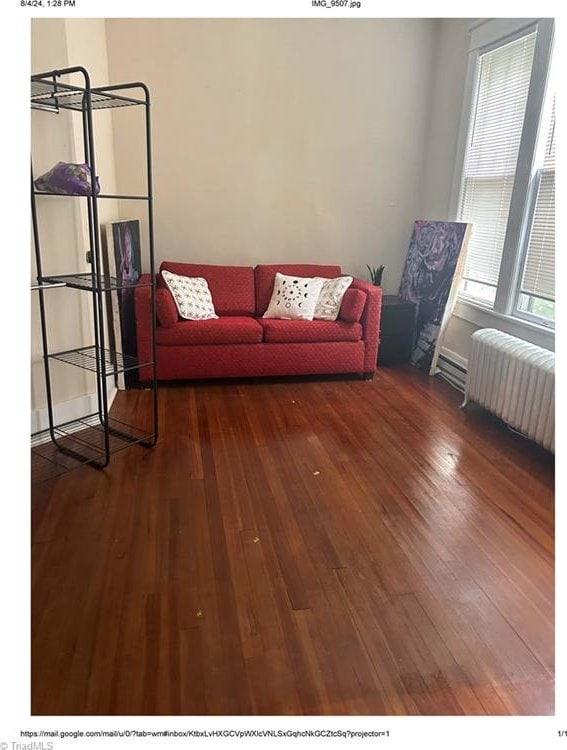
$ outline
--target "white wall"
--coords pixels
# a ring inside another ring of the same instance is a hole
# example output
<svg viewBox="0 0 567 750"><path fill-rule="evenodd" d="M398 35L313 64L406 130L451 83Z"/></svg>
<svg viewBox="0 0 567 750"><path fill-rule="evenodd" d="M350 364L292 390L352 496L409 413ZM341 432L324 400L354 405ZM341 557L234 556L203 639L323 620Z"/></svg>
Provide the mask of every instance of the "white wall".
<svg viewBox="0 0 567 750"><path fill-rule="evenodd" d="M78 202L65 198L38 198L37 208L42 255L43 274L73 272L78 262ZM42 174L59 161L74 161L76 156L72 115L66 111L58 115L41 111L31 111L31 130L32 152L35 176ZM84 343L87 311L83 300L69 290L53 290L44 293L47 313L49 342L52 350L60 350ZM63 19L32 20L32 53L31 68L34 73L68 66L66 23ZM46 405L39 317L38 295L35 291L32 295L32 367L31 371L32 409L38 409ZM91 387L87 373L80 370L55 364L56 376L53 382L53 397L56 402L71 400L89 392ZM32 261L32 273L36 276L35 256Z"/></svg>
<svg viewBox="0 0 567 750"><path fill-rule="evenodd" d="M433 97L431 103L426 165L423 187L423 212L427 218L442 220L455 220L449 213L458 135L460 126L469 49L469 27L472 19L443 19L439 22L437 31ZM443 346L467 360L470 347L470 336L478 327L454 315L450 319L443 337Z"/></svg>
<svg viewBox="0 0 567 750"><path fill-rule="evenodd" d="M108 77L105 23L103 19L33 19L31 24L32 72L37 73L79 65L87 67L93 79L93 85L107 83ZM71 198L37 198L37 206L44 275L70 273L89 270L85 255L88 248L88 228L85 201ZM37 177L52 167L57 161L84 162L81 114L62 110L58 115L42 111L32 111L31 134L34 171ZM91 298L87 293L63 289L45 292L50 351L62 350L94 343L91 318ZM94 375L78 368L52 362L52 382L53 402L63 405L67 418L72 418L72 405L95 391L96 385ZM46 400L40 330L38 297L36 291L32 295L32 345L31 392L33 430L43 425ZM105 175L105 189L112 191L115 187L111 113L101 112L96 114L95 133L97 172ZM100 201L100 223L118 218L118 207L115 201ZM83 84L83 77L75 76L67 81ZM35 256L32 256L32 275L36 275Z"/></svg>
<svg viewBox="0 0 567 750"><path fill-rule="evenodd" d="M292 261L340 263L345 270L366 276L366 264L386 264L385 291L397 291L413 221L421 215L422 188L431 97L436 22L429 20L275 20L107 19L109 70L113 81L144 80L152 92L156 248L158 261L168 259L241 264ZM134 126L132 110L132 129L115 127L117 178L129 190L143 189L143 129ZM121 218L135 217L137 205L121 206Z"/></svg>
<svg viewBox="0 0 567 750"><path fill-rule="evenodd" d="M466 75L469 45L469 34L468 29L472 19L443 19L438 22L435 46L435 55L433 93L429 110L429 124L426 151L427 155L424 175L422 205L425 218L441 220L453 220L449 213L457 143L463 102L463 92Z"/></svg>

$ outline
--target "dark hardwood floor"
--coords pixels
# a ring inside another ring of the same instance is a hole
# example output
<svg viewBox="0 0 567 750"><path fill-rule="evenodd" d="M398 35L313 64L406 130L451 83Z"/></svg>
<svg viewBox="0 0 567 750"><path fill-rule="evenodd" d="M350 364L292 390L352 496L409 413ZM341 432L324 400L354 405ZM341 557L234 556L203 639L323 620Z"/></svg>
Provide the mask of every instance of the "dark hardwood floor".
<svg viewBox="0 0 567 750"><path fill-rule="evenodd" d="M382 368L372 382L353 380L175 385L160 387L161 438L153 451L137 446L114 456L107 471L83 468L32 488L32 714L245 714L415 715L550 714L554 712L554 470L552 457L478 410L459 411L460 395L446 384L409 368ZM144 421L147 393L132 391L118 395L112 412L118 417L134 414Z"/></svg>

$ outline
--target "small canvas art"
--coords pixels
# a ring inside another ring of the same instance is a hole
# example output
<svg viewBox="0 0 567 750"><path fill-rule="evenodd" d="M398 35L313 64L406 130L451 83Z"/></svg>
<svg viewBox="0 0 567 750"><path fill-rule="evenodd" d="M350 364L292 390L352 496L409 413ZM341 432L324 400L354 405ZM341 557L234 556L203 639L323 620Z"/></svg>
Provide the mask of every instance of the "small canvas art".
<svg viewBox="0 0 567 750"><path fill-rule="evenodd" d="M419 220L415 222L405 266L400 284L399 297L417 304L416 335L410 363L429 374L435 374L442 333L453 308L459 281L462 275L466 248L470 232L470 225L462 222L452 222Z"/></svg>
<svg viewBox="0 0 567 750"><path fill-rule="evenodd" d="M116 275L123 286L135 283L139 278L141 274L140 255L140 239L139 220L112 222L112 230Z"/></svg>
<svg viewBox="0 0 567 750"><path fill-rule="evenodd" d="M141 261L139 220L112 222L106 226L106 246L105 273L116 278L118 289L112 295L112 331L109 337L111 347L125 355L135 357L137 353L134 301L134 287L141 274ZM137 369L118 374L117 384L119 388L128 388L137 384Z"/></svg>

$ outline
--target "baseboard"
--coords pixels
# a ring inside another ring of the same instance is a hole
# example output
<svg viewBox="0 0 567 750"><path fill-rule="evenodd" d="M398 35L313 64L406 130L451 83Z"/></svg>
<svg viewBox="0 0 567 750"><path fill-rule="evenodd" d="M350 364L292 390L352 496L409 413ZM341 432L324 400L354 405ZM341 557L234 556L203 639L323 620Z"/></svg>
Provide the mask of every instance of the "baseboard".
<svg viewBox="0 0 567 750"><path fill-rule="evenodd" d="M438 361L437 373L455 387L464 392L465 388L468 365L468 360L455 352L442 346Z"/></svg>
<svg viewBox="0 0 567 750"><path fill-rule="evenodd" d="M55 424L60 424L72 421L91 414L98 412L98 401L96 392L75 399L57 404L53 406ZM48 412L46 408L31 411L31 431L32 435L48 429L49 425ZM107 379L107 394L108 408L110 409L117 392L117 389L114 382L114 376ZM50 436L46 436L47 441Z"/></svg>

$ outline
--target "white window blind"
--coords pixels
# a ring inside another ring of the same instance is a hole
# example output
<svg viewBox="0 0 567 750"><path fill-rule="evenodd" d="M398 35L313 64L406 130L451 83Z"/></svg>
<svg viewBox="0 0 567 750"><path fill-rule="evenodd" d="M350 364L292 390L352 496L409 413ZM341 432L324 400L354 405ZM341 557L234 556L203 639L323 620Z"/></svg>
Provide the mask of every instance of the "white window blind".
<svg viewBox="0 0 567 750"><path fill-rule="evenodd" d="M554 96L550 123L546 139L544 160L543 164L536 177L538 182L532 223L528 246L521 291L542 298L550 300L555 300L555 132L555 98Z"/></svg>
<svg viewBox="0 0 567 750"><path fill-rule="evenodd" d="M464 164L460 198L459 219L473 224L464 273L465 279L496 287L498 279L527 100L535 45L535 32L480 55L476 102L473 112Z"/></svg>

